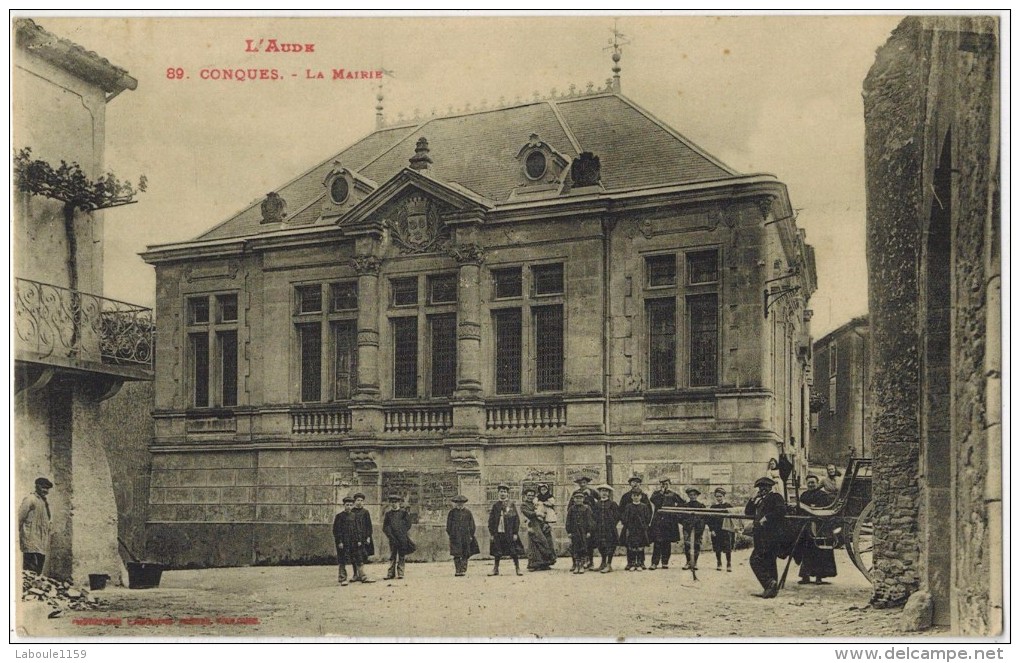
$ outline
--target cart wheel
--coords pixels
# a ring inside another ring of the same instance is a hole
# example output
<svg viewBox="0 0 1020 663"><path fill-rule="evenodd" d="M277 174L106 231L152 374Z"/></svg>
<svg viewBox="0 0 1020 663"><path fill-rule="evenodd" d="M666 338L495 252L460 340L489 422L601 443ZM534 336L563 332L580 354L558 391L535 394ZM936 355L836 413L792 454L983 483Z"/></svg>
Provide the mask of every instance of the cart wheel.
<svg viewBox="0 0 1020 663"><path fill-rule="evenodd" d="M873 571L874 530L873 523L874 501L868 503L856 519L853 526L850 539L847 543L847 551L853 563L868 580L874 584Z"/></svg>

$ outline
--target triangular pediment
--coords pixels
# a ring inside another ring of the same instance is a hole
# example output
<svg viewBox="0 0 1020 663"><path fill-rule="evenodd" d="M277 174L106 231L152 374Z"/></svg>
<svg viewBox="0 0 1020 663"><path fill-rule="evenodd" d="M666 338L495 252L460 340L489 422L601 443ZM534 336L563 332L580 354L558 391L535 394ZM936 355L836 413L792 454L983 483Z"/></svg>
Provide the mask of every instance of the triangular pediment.
<svg viewBox="0 0 1020 663"><path fill-rule="evenodd" d="M482 214L492 207L492 202L464 187L451 183L441 182L417 171L407 168L383 184L339 219L339 224L345 227L380 224L386 219L386 211L392 214L393 208L398 208L408 199L414 197L423 197L433 202L440 214L476 212Z"/></svg>
<svg viewBox="0 0 1020 663"><path fill-rule="evenodd" d="M394 251L403 254L426 253L445 250L452 236L449 221L465 216L482 216L491 204L467 189L438 181L426 175L410 169L405 169L365 198L338 221L349 232L372 229L386 229Z"/></svg>

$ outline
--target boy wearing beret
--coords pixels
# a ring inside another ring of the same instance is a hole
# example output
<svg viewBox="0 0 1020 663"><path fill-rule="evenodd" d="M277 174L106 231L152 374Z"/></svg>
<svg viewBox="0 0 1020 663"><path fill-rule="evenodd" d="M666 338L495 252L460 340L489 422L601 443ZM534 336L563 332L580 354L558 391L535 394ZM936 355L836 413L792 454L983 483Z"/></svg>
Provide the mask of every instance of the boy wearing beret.
<svg viewBox="0 0 1020 663"><path fill-rule="evenodd" d="M725 554L727 571L732 572L731 557L733 547L734 535L732 519L721 516L712 516L705 519L709 528L714 552L717 562L717 571L722 571L722 555ZM732 506L726 499L726 490L718 486L714 491L715 502L708 508L728 513Z"/></svg>

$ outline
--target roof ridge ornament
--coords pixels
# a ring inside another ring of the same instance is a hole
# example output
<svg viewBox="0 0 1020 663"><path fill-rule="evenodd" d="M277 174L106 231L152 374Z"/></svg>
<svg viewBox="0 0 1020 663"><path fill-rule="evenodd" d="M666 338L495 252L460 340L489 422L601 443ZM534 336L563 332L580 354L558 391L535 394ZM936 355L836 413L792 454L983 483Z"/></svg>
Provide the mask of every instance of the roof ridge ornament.
<svg viewBox="0 0 1020 663"><path fill-rule="evenodd" d="M614 19L614 27L609 30L613 35L613 39L609 41L609 45L602 50L607 50L612 49L613 52L611 58L613 62L612 71L613 75L607 82L611 87L612 92L617 93L621 93L620 76L621 68L619 64L622 57L622 47L632 42L623 33L618 30L618 20Z"/></svg>
<svg viewBox="0 0 1020 663"><path fill-rule="evenodd" d="M521 94L516 94L513 100L500 96L498 102L490 104L486 98L476 105L466 101L463 105L446 104L446 110L438 110L434 107L427 113L420 108L415 108L413 114L406 114L402 111L398 112L396 118L388 121L382 115L382 84L380 84L377 96L376 117L377 130L412 123L417 125L433 119L498 110L537 103L579 98L619 92L619 75L615 79L611 77L606 79L604 86L597 86L590 80L583 86L572 83L565 89L554 87L544 96L537 90L531 93L531 99L524 98Z"/></svg>

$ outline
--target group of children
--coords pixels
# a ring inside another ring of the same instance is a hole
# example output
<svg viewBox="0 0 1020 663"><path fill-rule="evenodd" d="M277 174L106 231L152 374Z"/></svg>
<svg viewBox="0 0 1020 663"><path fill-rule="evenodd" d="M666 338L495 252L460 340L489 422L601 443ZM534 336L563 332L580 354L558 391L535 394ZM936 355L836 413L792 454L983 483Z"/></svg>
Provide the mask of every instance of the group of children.
<svg viewBox="0 0 1020 663"><path fill-rule="evenodd" d="M714 489L715 503L707 507L699 501L700 491L694 487L686 488L687 499L672 491L670 478L660 479L660 488L649 498L641 488L641 477L630 478L630 489L616 503L611 485L589 488L590 478L581 476L566 511L564 525L570 538L571 572L578 575L594 569L594 551L600 552L599 573L611 573L616 547L623 546L627 552L626 571L669 569L672 543L684 541L685 569L697 569L704 529L709 528L719 571L725 555L727 572L732 570L731 557L736 526L725 514L732 508L722 487ZM547 570L557 561L550 526L560 520L549 484L524 489L520 513L509 497L509 486L501 483L497 488L497 499L490 509L487 526L490 537L489 552L494 561L490 576L499 576L501 558L510 557L516 575L521 575L520 558L527 556L529 571ZM344 509L334 519L333 530L339 564L339 584L348 585L346 563L354 566L354 581L370 583L362 567L373 552L371 516L363 506L365 495L361 493L343 499ZM473 514L466 507L468 498L460 494L452 499L454 506L448 514L446 529L456 577L466 576L469 557L480 553ZM404 557L416 550L410 538L411 517L400 495L390 495L382 529L390 544L390 566L386 579L404 579ZM678 516L663 510L664 506L706 510L706 514ZM528 550L524 546L520 534L521 512L527 520ZM646 567L646 547L653 545L651 565Z"/></svg>

